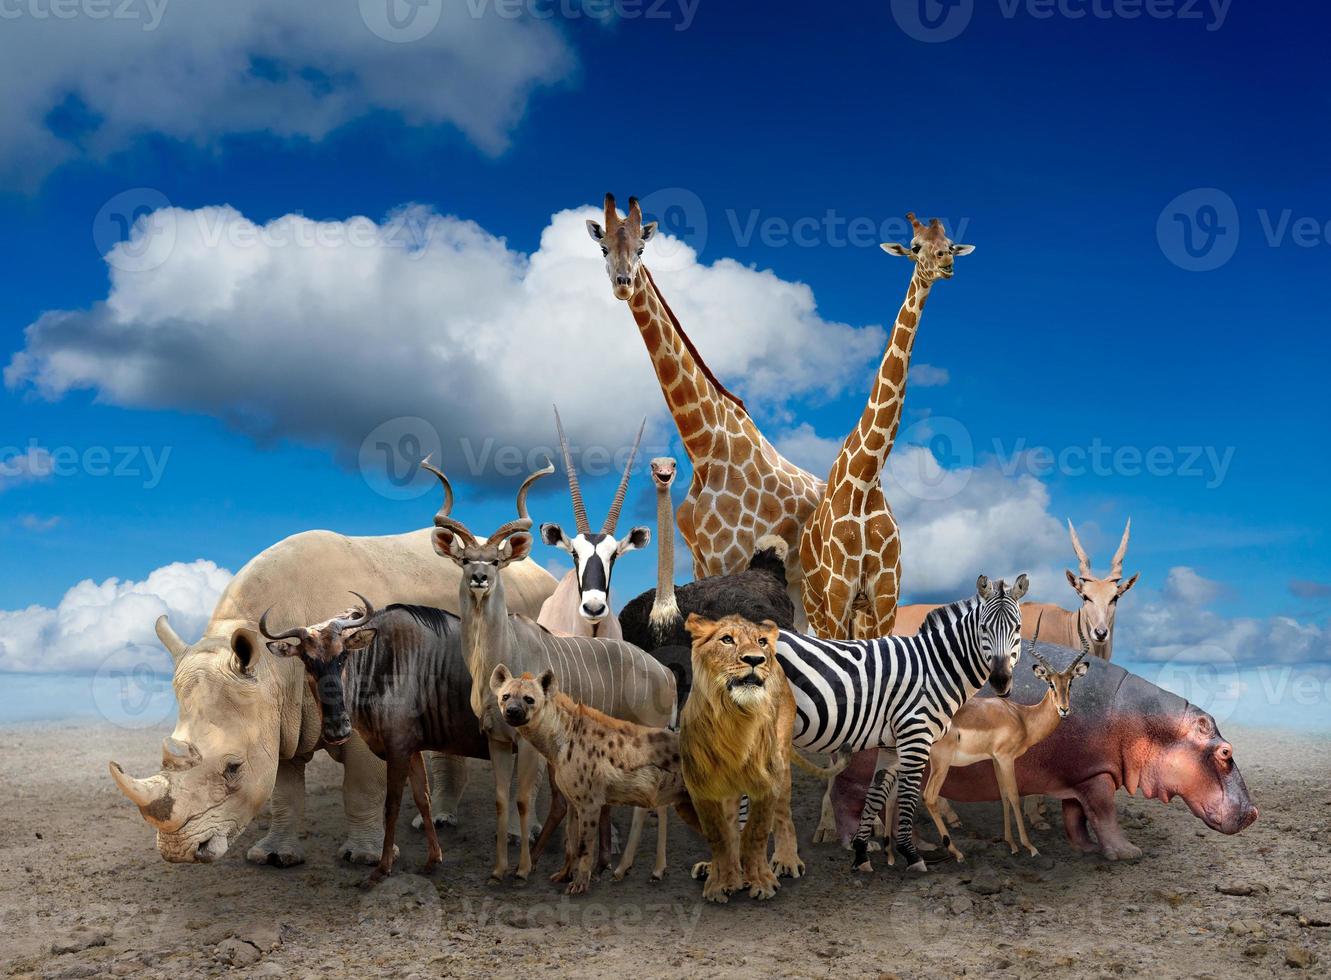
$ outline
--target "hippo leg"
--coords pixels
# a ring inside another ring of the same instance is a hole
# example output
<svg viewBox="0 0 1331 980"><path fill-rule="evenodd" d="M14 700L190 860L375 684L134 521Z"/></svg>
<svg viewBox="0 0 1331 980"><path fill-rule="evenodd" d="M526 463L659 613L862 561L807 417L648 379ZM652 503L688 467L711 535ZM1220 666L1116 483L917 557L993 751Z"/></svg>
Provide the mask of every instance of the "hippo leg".
<svg viewBox="0 0 1331 980"><path fill-rule="evenodd" d="M1133 860L1141 857L1143 852L1127 840L1118 824L1115 796L1116 787L1112 779L1105 773L1081 784L1077 788L1084 805L1092 827L1100 843L1100 848L1105 857L1111 860Z"/></svg>
<svg viewBox="0 0 1331 980"><path fill-rule="evenodd" d="M1097 853L1100 847L1089 836L1086 811L1077 799L1064 799L1062 804L1065 834L1071 847L1082 853Z"/></svg>
<svg viewBox="0 0 1331 980"><path fill-rule="evenodd" d="M271 819L268 832L248 850L246 857L250 862L284 868L300 864L306 860L299 840L305 805L305 762L296 760L280 760L271 801Z"/></svg>

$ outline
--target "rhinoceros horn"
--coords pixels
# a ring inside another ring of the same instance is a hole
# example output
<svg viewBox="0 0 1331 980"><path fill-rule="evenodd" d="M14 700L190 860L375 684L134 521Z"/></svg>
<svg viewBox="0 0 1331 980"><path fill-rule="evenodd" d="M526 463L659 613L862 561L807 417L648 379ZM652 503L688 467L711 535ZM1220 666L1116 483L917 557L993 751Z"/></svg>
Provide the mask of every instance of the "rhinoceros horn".
<svg viewBox="0 0 1331 980"><path fill-rule="evenodd" d="M171 655L174 661L178 661L182 655L189 647L170 625L167 615L162 615L156 621L155 630L159 639Z"/></svg>
<svg viewBox="0 0 1331 980"><path fill-rule="evenodd" d="M172 803L168 778L163 772L146 779L139 779L129 776L118 763L113 761L108 764L111 776L125 796L140 809L146 819L154 823L164 823L170 814Z"/></svg>

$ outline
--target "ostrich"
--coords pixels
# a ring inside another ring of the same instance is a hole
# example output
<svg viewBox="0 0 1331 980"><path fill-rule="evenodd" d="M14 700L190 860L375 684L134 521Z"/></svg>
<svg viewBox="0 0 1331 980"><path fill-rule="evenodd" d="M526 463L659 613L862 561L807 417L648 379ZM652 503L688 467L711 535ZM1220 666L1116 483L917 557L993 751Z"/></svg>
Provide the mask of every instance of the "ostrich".
<svg viewBox="0 0 1331 980"><path fill-rule="evenodd" d="M691 639L684 626L688 614L694 612L713 620L735 613L755 622L771 619L782 629L793 629L795 610L787 588L785 562L788 544L777 535L767 535L756 541L756 549L746 569L731 574L708 577L676 588L673 579L675 529L672 510L671 489L677 470L676 460L665 456L651 460L650 468L657 496L658 585L627 603L618 617L624 640L648 651L675 674L679 704L683 705L691 685Z"/></svg>

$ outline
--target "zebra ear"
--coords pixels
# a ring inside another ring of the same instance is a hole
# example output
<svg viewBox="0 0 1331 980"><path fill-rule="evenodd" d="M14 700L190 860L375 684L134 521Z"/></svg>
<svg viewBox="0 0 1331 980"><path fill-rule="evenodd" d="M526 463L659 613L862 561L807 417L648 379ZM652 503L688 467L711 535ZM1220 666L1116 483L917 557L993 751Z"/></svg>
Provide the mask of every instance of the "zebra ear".
<svg viewBox="0 0 1331 980"><path fill-rule="evenodd" d="M981 598L988 599L992 593L992 587L990 581L986 575L980 574L977 580L977 592Z"/></svg>
<svg viewBox="0 0 1331 980"><path fill-rule="evenodd" d="M1010 593L1012 599L1019 601L1024 597L1028 590L1029 584L1028 576L1024 573L1018 576L1014 587Z"/></svg>

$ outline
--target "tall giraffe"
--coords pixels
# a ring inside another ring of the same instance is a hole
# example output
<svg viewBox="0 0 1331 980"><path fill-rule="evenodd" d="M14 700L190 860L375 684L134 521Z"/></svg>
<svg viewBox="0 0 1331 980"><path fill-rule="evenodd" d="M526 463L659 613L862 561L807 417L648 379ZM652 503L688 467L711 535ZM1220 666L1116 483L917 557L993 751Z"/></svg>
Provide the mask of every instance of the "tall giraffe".
<svg viewBox="0 0 1331 980"><path fill-rule="evenodd" d="M865 409L856 427L848 434L830 472L825 495L806 524L800 542L800 561L805 573L804 608L813 634L828 639L850 639L853 621L860 637L891 636L899 594L900 548L898 528L881 486L880 475L899 429L911 354L920 316L934 281L953 277L954 256L970 254L975 246L950 243L937 217L927 227L909 213L914 234L909 247L890 242L880 246L891 255L909 257L916 265Z"/></svg>
<svg viewBox="0 0 1331 980"><path fill-rule="evenodd" d="M775 533L788 543L787 575L800 610L798 548L801 528L823 495L823 482L785 459L758 430L741 399L726 389L705 365L642 262L643 249L657 231L657 222L643 223L639 201L630 197L627 217L621 220L612 194L605 195L603 225L588 219L588 233L601 247L615 296L629 304L694 471L689 489L676 514L679 529L693 556L695 577L731 574L746 568L759 538Z"/></svg>

